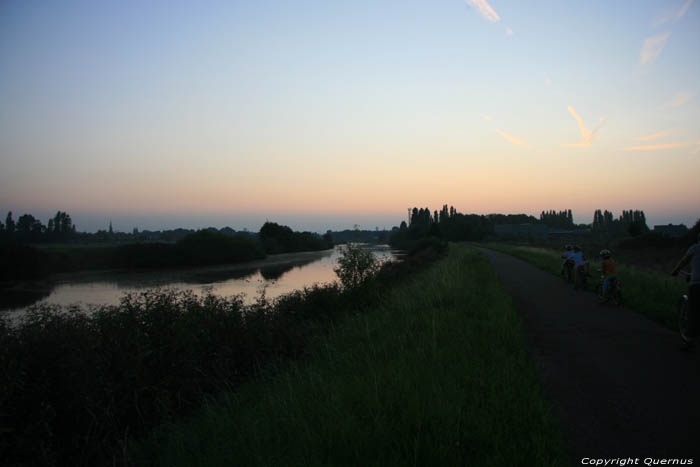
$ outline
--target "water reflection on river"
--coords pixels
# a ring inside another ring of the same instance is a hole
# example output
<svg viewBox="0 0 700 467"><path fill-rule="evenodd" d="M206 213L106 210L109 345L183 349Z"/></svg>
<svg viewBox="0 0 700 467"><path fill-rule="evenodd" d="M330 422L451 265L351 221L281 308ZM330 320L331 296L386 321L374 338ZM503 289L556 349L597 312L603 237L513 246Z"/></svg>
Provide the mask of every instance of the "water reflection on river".
<svg viewBox="0 0 700 467"><path fill-rule="evenodd" d="M244 293L246 303L253 303L264 289L267 297L272 298L317 283L328 283L337 279L333 269L337 264L339 248L323 251L272 255L263 260L240 264L181 269L136 271L112 271L63 274L54 277L43 294L44 298L35 302L61 305L82 304L118 304L120 299L125 293L141 291L148 288L161 287L192 290L197 294L209 289L215 294L225 296ZM370 246L373 253L382 261L395 258L397 253L384 246ZM13 306L14 311L24 308ZM25 308L31 303L24 303Z"/></svg>

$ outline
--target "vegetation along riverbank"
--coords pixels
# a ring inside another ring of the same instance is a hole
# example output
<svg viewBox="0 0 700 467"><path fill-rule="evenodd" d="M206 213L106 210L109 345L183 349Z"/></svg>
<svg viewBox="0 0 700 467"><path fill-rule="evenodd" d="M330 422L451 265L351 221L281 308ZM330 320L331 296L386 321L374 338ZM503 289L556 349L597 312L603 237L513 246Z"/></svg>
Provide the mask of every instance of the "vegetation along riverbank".
<svg viewBox="0 0 700 467"><path fill-rule="evenodd" d="M103 306L86 309L43 306L30 311L19 324L0 318L0 455L4 465L89 465L120 458L128 439L138 439L164 421L182 416L200 407L206 397L237 386L283 361L300 358L307 353L309 343L314 337L327 331L343 317L366 312L379 303L381 296L436 259L442 253L434 244L398 263L390 262L378 269L357 246L347 249L345 257L350 258L341 271L342 284L310 287L270 301L262 295L255 304L246 307L240 297L198 296L192 293L157 289L124 297L119 306Z"/></svg>
<svg viewBox="0 0 700 467"><path fill-rule="evenodd" d="M249 382L216 398L187 420L163 425L146 441L130 448L128 461L134 465L468 465L491 466L514 465L561 465L565 463L565 446L544 399L521 334L521 324L511 302L484 256L463 245L450 245L449 256L403 282L362 313L351 314L334 324L332 331L313 341L307 358L284 365L274 376Z"/></svg>
<svg viewBox="0 0 700 467"><path fill-rule="evenodd" d="M58 272L85 270L129 268L161 268L235 263L264 258L268 254L325 250L333 247L332 239L327 235L323 236L309 232L295 232L291 228L267 221L261 228L259 233L253 234L240 232L231 234L223 233L208 228L187 234L175 242L85 243L72 243L26 244L21 242L23 237L6 233L0 237L0 280L6 284L23 280L34 280Z"/></svg>

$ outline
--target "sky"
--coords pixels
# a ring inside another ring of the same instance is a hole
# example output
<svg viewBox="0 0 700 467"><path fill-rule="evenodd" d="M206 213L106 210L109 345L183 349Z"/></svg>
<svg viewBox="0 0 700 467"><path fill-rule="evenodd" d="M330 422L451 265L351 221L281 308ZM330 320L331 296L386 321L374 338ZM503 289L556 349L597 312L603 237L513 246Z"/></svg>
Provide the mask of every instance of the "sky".
<svg viewBox="0 0 700 467"><path fill-rule="evenodd" d="M572 209L576 223L590 223L595 209L608 209L618 216L623 209L644 209L649 224L694 223L700 216L700 5L692 0L668 1L531 2L498 0L392 1L221 1L30 2L7 0L0 2L0 212L31 213L45 222L58 210L68 212L81 232L105 229L111 220L116 230L224 226L257 231L265 220L280 222L301 230L390 227L403 221L410 206L438 209L445 203L464 213L539 213L543 210Z"/></svg>

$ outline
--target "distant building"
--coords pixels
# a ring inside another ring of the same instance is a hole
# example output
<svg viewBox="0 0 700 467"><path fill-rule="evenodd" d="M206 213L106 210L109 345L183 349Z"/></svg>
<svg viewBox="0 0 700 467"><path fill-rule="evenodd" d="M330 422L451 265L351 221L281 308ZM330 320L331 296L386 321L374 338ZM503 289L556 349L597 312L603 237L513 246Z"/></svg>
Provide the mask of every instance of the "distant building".
<svg viewBox="0 0 700 467"><path fill-rule="evenodd" d="M511 238L536 238L540 239L548 237L548 227L543 224L498 224L494 226L494 231L497 236Z"/></svg>
<svg viewBox="0 0 700 467"><path fill-rule="evenodd" d="M687 234L688 228L683 224L678 225L674 225L669 223L668 225L655 225L653 228L653 232L661 234L668 237L675 238L681 237Z"/></svg>

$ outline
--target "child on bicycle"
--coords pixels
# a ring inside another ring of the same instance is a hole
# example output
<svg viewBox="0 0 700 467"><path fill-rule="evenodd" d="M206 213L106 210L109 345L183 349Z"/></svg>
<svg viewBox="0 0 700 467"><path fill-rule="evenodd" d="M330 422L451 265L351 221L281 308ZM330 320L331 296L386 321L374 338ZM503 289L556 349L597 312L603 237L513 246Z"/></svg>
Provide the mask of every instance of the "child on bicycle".
<svg viewBox="0 0 700 467"><path fill-rule="evenodd" d="M608 291L614 286L616 279L616 262L612 259L610 250L605 249L600 251L600 256L602 260L601 270L604 278L602 286L602 297L607 297Z"/></svg>
<svg viewBox="0 0 700 467"><path fill-rule="evenodd" d="M573 247L572 259L574 262L577 271L577 273L579 269L587 275L589 275L589 270L590 266L583 253L582 249L577 245Z"/></svg>
<svg viewBox="0 0 700 467"><path fill-rule="evenodd" d="M560 274L564 276L566 268L570 266L573 267L574 262L573 257L573 247L570 245L565 245L565 252L560 256L564 260L561 266Z"/></svg>
<svg viewBox="0 0 700 467"><path fill-rule="evenodd" d="M694 342L700 333L700 238L700 233L699 233L695 244L691 245L690 247L670 274L676 276L682 268L691 263L691 272L689 289L688 294L689 303L688 324L687 333L683 338L688 342Z"/></svg>

